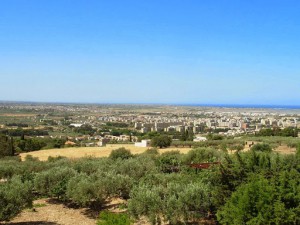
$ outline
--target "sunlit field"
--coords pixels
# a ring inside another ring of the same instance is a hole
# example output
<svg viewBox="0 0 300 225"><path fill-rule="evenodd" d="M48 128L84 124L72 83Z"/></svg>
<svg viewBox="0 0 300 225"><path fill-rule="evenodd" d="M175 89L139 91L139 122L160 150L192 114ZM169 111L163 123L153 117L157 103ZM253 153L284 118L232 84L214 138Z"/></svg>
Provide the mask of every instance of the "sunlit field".
<svg viewBox="0 0 300 225"><path fill-rule="evenodd" d="M36 151L25 153L21 153L20 155L23 161L27 155L30 155L37 158L42 161L46 161L47 160L49 156L54 157L61 156L71 158L92 157L108 157L112 150L123 147L130 150L132 154L140 154L146 151L149 148L143 147L135 147L134 145L130 144L112 144L104 147L75 147L56 149L52 149ZM169 147L171 148L167 148L159 149L159 152L162 153L168 151L178 150L182 153L187 153L192 148L181 148Z"/></svg>

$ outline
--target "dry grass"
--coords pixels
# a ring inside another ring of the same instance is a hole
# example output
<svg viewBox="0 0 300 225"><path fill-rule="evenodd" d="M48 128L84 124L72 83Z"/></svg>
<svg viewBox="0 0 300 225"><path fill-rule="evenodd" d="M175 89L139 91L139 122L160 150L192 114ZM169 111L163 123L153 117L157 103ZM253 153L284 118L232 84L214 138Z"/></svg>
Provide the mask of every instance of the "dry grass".
<svg viewBox="0 0 300 225"><path fill-rule="evenodd" d="M110 155L111 151L118 148L123 147L130 150L132 154L140 154L146 151L149 148L141 147L135 147L134 145L130 144L117 144L113 145L108 145L104 147L76 147L57 149L52 149L36 151L25 153L21 153L20 155L23 161L27 155L31 155L31 156L39 158L39 160L43 161L47 160L49 156L54 157L61 156L69 158L79 158L92 156L93 157L106 157ZM188 152L192 148L177 148L171 147L169 148L159 149L159 152L162 153L168 151L170 151L177 150L184 154Z"/></svg>
<svg viewBox="0 0 300 225"><path fill-rule="evenodd" d="M27 114L21 113L3 113L5 114L0 114L0 116L13 117L32 117L37 115L35 114L30 114L32 113Z"/></svg>
<svg viewBox="0 0 300 225"><path fill-rule="evenodd" d="M292 154L296 153L296 148L292 148L287 146L288 145L280 145L282 146L278 146L274 151L282 154Z"/></svg>
<svg viewBox="0 0 300 225"><path fill-rule="evenodd" d="M132 154L140 154L146 151L149 148L141 147L137 147L131 144L113 144L103 147L74 147L58 149L52 149L36 151L25 153L20 154L22 160L24 160L27 155L31 155L31 156L39 158L42 162L47 160L49 156L54 157L61 156L69 158L95 157L107 157L110 155L111 151L118 148L123 147L130 150ZM291 148L285 145L281 145L273 151L283 154L292 154L296 152L296 148ZM181 153L185 154L189 152L192 148L182 148L168 147L170 148L159 149L159 152L162 153L168 151L178 150ZM245 152L249 150L249 148L246 148L242 151Z"/></svg>
<svg viewBox="0 0 300 225"><path fill-rule="evenodd" d="M73 208L69 208L61 203L57 202L52 202L48 199L40 199L35 201L34 200L34 205L40 205L40 207L35 207L34 210L29 209L25 210L15 218L8 222L3 224L12 225L73 225L77 224L88 225L96 225L96 219L91 217L87 213L87 209L81 208L77 209Z"/></svg>

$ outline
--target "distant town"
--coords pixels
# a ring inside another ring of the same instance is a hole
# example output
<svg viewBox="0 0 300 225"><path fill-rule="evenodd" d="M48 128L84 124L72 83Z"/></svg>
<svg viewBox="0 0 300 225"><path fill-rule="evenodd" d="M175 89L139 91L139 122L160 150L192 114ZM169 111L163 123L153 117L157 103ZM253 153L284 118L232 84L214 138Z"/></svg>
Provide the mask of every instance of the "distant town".
<svg viewBox="0 0 300 225"><path fill-rule="evenodd" d="M136 143L137 147L149 144L141 141L156 133L162 133L170 135L174 141L190 141L197 142L206 141L209 134L213 134L223 137L230 137L237 138L244 135L255 135L263 131L289 129L293 132L293 136L299 136L298 132L300 127L300 109L243 108L213 107L187 106L157 105L116 105L76 104L58 104L26 103L8 103L4 102L0 104L0 127L2 133L8 133L12 136L19 136L18 132L22 131L25 135L43 138L45 137L56 138L65 140L65 145L94 146L102 146L108 143L121 143L128 142ZM35 135L30 135L29 129Z"/></svg>

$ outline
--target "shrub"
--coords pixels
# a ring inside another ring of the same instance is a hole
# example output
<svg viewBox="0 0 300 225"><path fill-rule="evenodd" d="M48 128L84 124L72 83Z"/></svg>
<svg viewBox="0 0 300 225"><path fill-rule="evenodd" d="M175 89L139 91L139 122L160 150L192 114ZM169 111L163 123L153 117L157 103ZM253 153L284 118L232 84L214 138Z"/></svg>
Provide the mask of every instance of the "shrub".
<svg viewBox="0 0 300 225"><path fill-rule="evenodd" d="M106 211L102 211L99 216L99 220L97 221L97 225L130 225L131 223L130 219L128 215L124 213L114 213Z"/></svg>
<svg viewBox="0 0 300 225"><path fill-rule="evenodd" d="M150 187L146 185L142 185L133 189L131 193L130 199L128 203L128 210L131 215L135 218L137 219L141 216L147 216L152 224L155 224L160 221L160 214L162 213L162 209L163 203L161 198L162 192L161 188L157 186L157 187L150 188Z"/></svg>
<svg viewBox="0 0 300 225"><path fill-rule="evenodd" d="M129 193L133 185L133 179L127 175L118 174L113 171L103 173L103 172L99 171L91 178L100 184L107 198L108 197L118 197L125 198L125 199L129 197Z"/></svg>
<svg viewBox="0 0 300 225"><path fill-rule="evenodd" d="M81 175L76 175L75 177L71 178L67 186L67 189L66 194L69 199L81 206L87 206L91 204L93 202L100 206L104 203L106 196L104 187L103 182L102 182L98 180L93 180L88 176L84 174L79 174Z"/></svg>
<svg viewBox="0 0 300 225"><path fill-rule="evenodd" d="M31 193L32 193L32 188L30 183L28 182L23 183L19 177L13 177L12 179L4 183L0 183L0 221L8 221L19 213L26 207L31 206L33 197Z"/></svg>
<svg viewBox="0 0 300 225"><path fill-rule="evenodd" d="M128 204L128 211L133 217L138 218L141 216L147 216L152 224L161 224L161 216L172 224L177 224L182 221L186 222L195 220L207 214L210 204L210 191L209 186L201 182L188 183L179 181L170 181L165 184L161 183L158 185L145 185L145 184L135 187L131 193L131 198Z"/></svg>
<svg viewBox="0 0 300 225"><path fill-rule="evenodd" d="M154 147L158 147L162 148L165 147L169 147L171 145L172 141L172 139L167 135L159 135L161 136L156 136L151 139L151 146Z"/></svg>
<svg viewBox="0 0 300 225"><path fill-rule="evenodd" d="M158 155L159 153L157 148L150 148L146 150L145 153L145 154L154 155Z"/></svg>
<svg viewBox="0 0 300 225"><path fill-rule="evenodd" d="M102 206L106 198L111 197L129 198L129 193L133 185L133 179L126 175L117 174L113 172L102 172L100 171L92 175L81 174L71 178L67 186L66 194L69 199L81 206L88 206L92 204L99 206Z"/></svg>
<svg viewBox="0 0 300 225"><path fill-rule="evenodd" d="M227 201L223 207L219 209L217 214L218 220L221 224L296 224L300 224L300 173L294 169L283 171L278 173L270 179L267 179L261 175L255 175L251 176L248 182L240 185Z"/></svg>
<svg viewBox="0 0 300 225"><path fill-rule="evenodd" d="M164 153L157 158L157 163L161 171L165 173L178 172L182 163L182 157L179 151L169 151Z"/></svg>
<svg viewBox="0 0 300 225"><path fill-rule="evenodd" d="M210 148L197 148L189 151L184 157L184 161L186 164L195 163L211 162L220 161L223 155L221 151Z"/></svg>
<svg viewBox="0 0 300 225"><path fill-rule="evenodd" d="M119 159L127 159L133 157L133 156L130 151L131 150L126 149L123 147L116 149L111 152L109 156L109 158L114 159L112 160Z"/></svg>
<svg viewBox="0 0 300 225"><path fill-rule="evenodd" d="M141 178L146 174L152 172L157 171L157 169L155 165L155 161L150 157L145 155L139 155L139 156L129 159L125 161L124 160L120 160L115 163L112 168L116 173L128 176L138 182L140 178Z"/></svg>
<svg viewBox="0 0 300 225"><path fill-rule="evenodd" d="M32 161L30 162L34 161L38 161L40 160L36 157L31 156L33 155L26 155L25 157L25 161Z"/></svg>
<svg viewBox="0 0 300 225"><path fill-rule="evenodd" d="M57 167L46 171L40 172L42 173L37 174L34 180L34 184L35 188L39 193L44 194L50 197L55 197L63 199L65 198L66 190L68 181L73 177L76 175L76 171L73 169L66 167Z"/></svg>
<svg viewBox="0 0 300 225"><path fill-rule="evenodd" d="M74 168L77 172L81 173L85 173L89 175L94 173L100 170L104 172L108 171L111 169L112 165L115 161L112 160L107 158L95 158L87 157L74 161L73 169Z"/></svg>
<svg viewBox="0 0 300 225"><path fill-rule="evenodd" d="M251 148L252 151L269 152L273 151L272 150L271 146L267 144L258 144L260 143L253 145Z"/></svg>
<svg viewBox="0 0 300 225"><path fill-rule="evenodd" d="M5 162L1 162L0 165L0 179L3 179L10 178L16 173L16 169L14 165L10 162L10 163Z"/></svg>

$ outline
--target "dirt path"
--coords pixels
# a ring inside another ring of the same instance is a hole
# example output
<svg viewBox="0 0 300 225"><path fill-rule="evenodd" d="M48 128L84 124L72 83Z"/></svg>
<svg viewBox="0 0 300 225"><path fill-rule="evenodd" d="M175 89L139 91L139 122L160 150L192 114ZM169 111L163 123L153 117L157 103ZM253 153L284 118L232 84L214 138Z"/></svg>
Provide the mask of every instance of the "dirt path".
<svg viewBox="0 0 300 225"><path fill-rule="evenodd" d="M23 210L20 214L9 222L0 222L0 225L96 225L97 217L99 214L99 212L93 211L87 208L72 208L68 207L61 203L55 200L49 199L40 199L33 202L34 209L27 209ZM118 209L120 204L124 203L124 200L118 199L113 199L104 207L111 212L118 213L124 212L125 210ZM139 220L134 222L133 225L152 225L143 217Z"/></svg>
<svg viewBox="0 0 300 225"><path fill-rule="evenodd" d="M34 201L35 210L29 209L25 210L11 221L3 224L8 225L78 225L95 225L97 220L88 215L87 209L77 209L69 208L59 203L51 202L47 199L41 199Z"/></svg>

